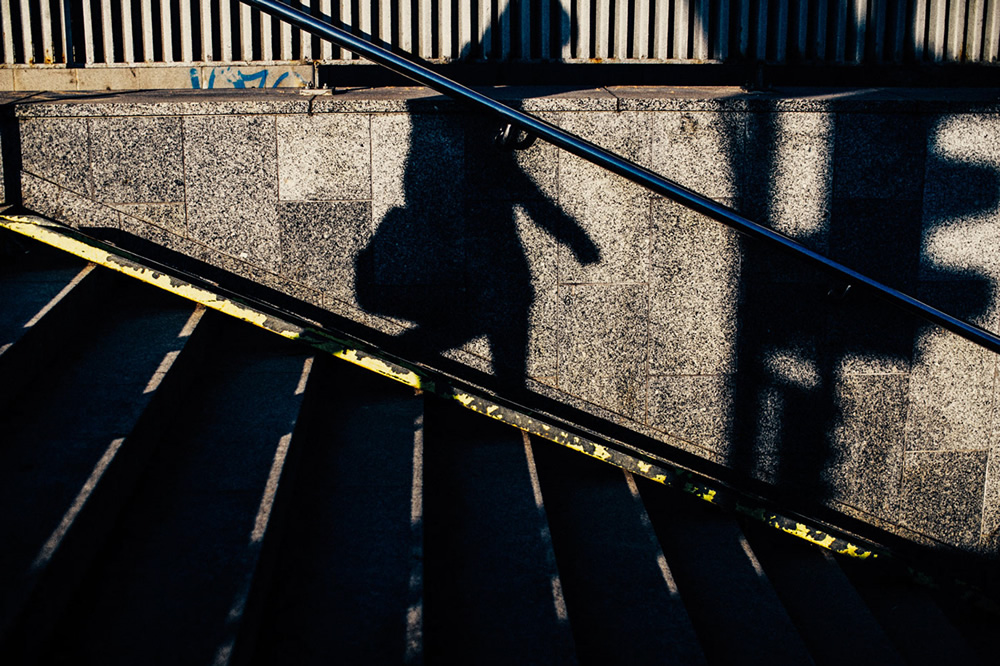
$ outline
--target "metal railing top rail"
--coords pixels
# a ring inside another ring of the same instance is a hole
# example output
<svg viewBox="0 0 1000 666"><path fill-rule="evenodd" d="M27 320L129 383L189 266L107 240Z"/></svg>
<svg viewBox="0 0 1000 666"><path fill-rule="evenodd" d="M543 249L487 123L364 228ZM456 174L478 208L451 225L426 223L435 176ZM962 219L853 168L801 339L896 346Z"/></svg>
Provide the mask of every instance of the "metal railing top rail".
<svg viewBox="0 0 1000 666"><path fill-rule="evenodd" d="M936 324L996 353L1000 353L1000 337L982 328L953 316L814 251L792 239L745 217L734 210L540 119L515 109L447 78L426 67L274 0L240 0L245 3L308 32L337 44L434 90L490 111L509 123L570 153L597 165L726 225L747 236L777 247L839 278L853 287L867 288L881 298L909 312Z"/></svg>

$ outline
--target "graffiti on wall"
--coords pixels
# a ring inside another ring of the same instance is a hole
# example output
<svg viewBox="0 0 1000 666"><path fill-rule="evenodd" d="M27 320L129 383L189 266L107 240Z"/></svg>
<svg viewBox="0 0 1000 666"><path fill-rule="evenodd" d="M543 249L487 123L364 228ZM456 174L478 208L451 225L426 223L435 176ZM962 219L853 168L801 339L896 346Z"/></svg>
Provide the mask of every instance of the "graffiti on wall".
<svg viewBox="0 0 1000 666"><path fill-rule="evenodd" d="M192 88L197 89L232 88L237 89L260 88L295 87L307 87L309 82L297 72L287 68L266 68L213 67L209 68L191 68L190 73Z"/></svg>

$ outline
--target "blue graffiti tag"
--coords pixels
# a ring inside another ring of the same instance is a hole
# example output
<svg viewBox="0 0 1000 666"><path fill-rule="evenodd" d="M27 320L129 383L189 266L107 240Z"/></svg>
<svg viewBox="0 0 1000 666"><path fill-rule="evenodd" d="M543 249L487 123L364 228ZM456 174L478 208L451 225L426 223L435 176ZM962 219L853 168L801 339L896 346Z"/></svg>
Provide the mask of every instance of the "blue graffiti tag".
<svg viewBox="0 0 1000 666"><path fill-rule="evenodd" d="M205 89L211 89L215 88L217 74L224 82L237 89L256 88L266 88L268 78L272 70L265 69L254 72L244 72L231 67L211 68ZM286 70L277 77L270 87L276 88L291 75L296 76L300 81L305 82L299 74ZM201 81L197 68L192 68L190 72L192 87L196 89L201 88Z"/></svg>

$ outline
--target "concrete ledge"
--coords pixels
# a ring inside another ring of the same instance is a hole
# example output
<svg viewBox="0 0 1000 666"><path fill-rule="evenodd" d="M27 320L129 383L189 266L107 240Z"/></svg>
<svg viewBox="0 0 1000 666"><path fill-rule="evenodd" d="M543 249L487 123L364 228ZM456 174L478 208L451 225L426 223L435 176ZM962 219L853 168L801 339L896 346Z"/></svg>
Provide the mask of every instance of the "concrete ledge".
<svg viewBox="0 0 1000 666"><path fill-rule="evenodd" d="M0 67L0 91L108 91L196 89L304 88L315 84L313 65L279 64L266 65L230 63L223 65L191 65L101 66L92 67L28 66Z"/></svg>
<svg viewBox="0 0 1000 666"><path fill-rule="evenodd" d="M327 90L267 90L41 94L18 103L26 205L80 227L105 225L195 257L392 336L419 355L440 355L648 436L910 538L995 556L1000 485L1000 392L996 357L860 295L841 302L826 296L835 284L692 213L539 141L525 151L501 152L491 140L498 123L423 88ZM613 88L595 90L499 88L490 93L718 200L848 264L992 330L1000 330L1000 271L994 255L1000 228L1000 96L997 90L796 90L750 93L734 88Z"/></svg>

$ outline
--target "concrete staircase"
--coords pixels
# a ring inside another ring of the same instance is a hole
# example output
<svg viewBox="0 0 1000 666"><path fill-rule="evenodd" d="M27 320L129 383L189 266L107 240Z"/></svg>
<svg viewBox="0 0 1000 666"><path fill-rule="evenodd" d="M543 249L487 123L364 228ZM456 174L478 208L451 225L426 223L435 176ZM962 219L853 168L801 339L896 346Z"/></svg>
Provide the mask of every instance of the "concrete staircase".
<svg viewBox="0 0 1000 666"><path fill-rule="evenodd" d="M921 585L890 560L851 561L564 449L139 283L5 233L0 239L0 385L2 392L0 588L0 661L10 664L347 663L845 663L989 663L997 617L960 599L954 591Z"/></svg>

